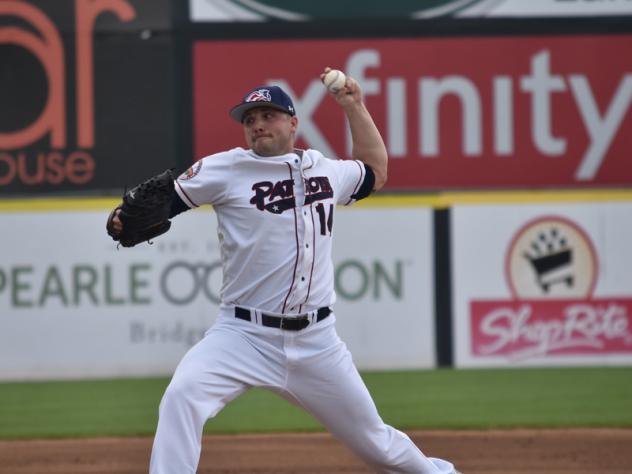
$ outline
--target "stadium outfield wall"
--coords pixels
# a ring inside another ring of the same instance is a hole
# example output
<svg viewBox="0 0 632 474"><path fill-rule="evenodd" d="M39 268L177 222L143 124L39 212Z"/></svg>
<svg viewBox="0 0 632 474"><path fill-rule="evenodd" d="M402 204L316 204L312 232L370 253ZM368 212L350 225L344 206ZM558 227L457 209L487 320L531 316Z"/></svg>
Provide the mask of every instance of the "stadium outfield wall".
<svg viewBox="0 0 632 474"><path fill-rule="evenodd" d="M253 83L279 84L292 93L300 118L298 146L319 148L332 157L350 157L349 133L343 116L317 79L324 65L342 68L361 82L367 103L383 133L391 158L387 190L344 215L337 224L336 277L340 331L364 369L631 364L632 296L630 242L632 167L632 72L627 59L632 48L632 8L629 0L538 2L543 11L525 1L437 1L431 9L407 8L419 2L369 2L360 16L323 0L302 11L285 11L281 0L257 0L258 10L243 11L236 1L114 0L110 2L26 0L0 3L0 104L0 220L6 240L0 264L0 380L168 374L182 354L212 322L219 293L218 252L212 218L200 211L181 217L171 232L152 245L118 252L104 233L105 216L123 189L169 167L184 170L201 157L242 142L242 132L225 113ZM202 226L208 239L196 242L189 236ZM360 230L371 237L360 245L353 240ZM205 7L222 4L212 14Z"/></svg>
<svg viewBox="0 0 632 474"><path fill-rule="evenodd" d="M439 366L490 367L632 365L632 252L627 244L632 237L632 193L583 192L579 194L521 193L456 195L395 197L377 196L353 208L341 210L336 221L335 274L337 326L360 368L367 370L426 369ZM0 258L0 380L20 380L169 375L185 351L202 337L215 318L221 290L221 266L213 212L208 208L178 216L172 230L149 245L119 250L102 229L113 199L4 200L0 206L6 244Z"/></svg>

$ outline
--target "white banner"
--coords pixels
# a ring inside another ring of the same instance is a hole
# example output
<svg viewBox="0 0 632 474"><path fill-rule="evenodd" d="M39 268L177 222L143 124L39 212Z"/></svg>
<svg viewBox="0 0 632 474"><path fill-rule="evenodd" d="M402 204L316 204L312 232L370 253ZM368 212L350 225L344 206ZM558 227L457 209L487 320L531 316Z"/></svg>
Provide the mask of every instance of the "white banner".
<svg viewBox="0 0 632 474"><path fill-rule="evenodd" d="M291 21L310 21L335 18L356 18L375 17L386 18L390 17L428 19L440 17L557 17L627 15L632 15L632 0L436 0L421 2L411 2L407 0L392 0L387 3L380 0L365 0L362 11L354 12L338 8L334 0L322 0L318 2L289 2L281 0L189 0L190 18L192 22L258 22L274 20Z"/></svg>
<svg viewBox="0 0 632 474"><path fill-rule="evenodd" d="M506 205L456 206L452 212L453 288L456 365L460 367L632 364L632 203L626 202L584 204Z"/></svg>
<svg viewBox="0 0 632 474"><path fill-rule="evenodd" d="M0 251L0 379L7 380L154 375L169 375L186 350L199 339L215 319L221 285L221 267L214 214L200 209L176 217L171 230L151 244L118 250L103 228L108 212L78 212L2 213L3 245ZM335 308L339 333L350 349L358 366L364 369L413 368L433 367L435 363L432 264L432 218L430 209L359 209L340 209L336 227L335 258L338 301Z"/></svg>

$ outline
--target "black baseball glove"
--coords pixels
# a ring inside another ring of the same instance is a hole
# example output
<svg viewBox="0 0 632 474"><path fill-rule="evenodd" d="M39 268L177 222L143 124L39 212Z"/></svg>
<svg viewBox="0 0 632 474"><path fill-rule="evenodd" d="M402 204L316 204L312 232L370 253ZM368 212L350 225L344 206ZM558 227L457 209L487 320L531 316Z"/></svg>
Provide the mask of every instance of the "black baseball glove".
<svg viewBox="0 0 632 474"><path fill-rule="evenodd" d="M170 169L151 178L128 191L124 194L122 203L111 212L107 221L106 228L109 235L125 247L132 247L139 243L152 239L168 231L171 225L169 219L172 199L175 192L174 187L174 179ZM120 209L118 216L122 224L122 230L116 229L113 222L114 215Z"/></svg>

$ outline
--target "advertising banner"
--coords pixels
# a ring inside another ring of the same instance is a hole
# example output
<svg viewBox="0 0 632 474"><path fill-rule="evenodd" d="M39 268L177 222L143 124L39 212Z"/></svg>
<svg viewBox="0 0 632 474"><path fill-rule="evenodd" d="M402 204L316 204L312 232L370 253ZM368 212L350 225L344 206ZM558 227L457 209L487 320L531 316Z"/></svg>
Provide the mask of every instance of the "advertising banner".
<svg viewBox="0 0 632 474"><path fill-rule="evenodd" d="M143 244L130 249L118 248L103 229L108 212L78 212L5 213L0 215L3 225L3 245L0 251L0 380L162 375L170 374L186 350L199 340L215 319L220 298L222 268L214 214L207 209L188 212L176 218L170 231L156 239L153 245ZM432 259L432 215L430 209L340 209L335 227L335 283L337 301L334 307L339 334L352 352L358 366L365 369L428 368L435 365Z"/></svg>
<svg viewBox="0 0 632 474"><path fill-rule="evenodd" d="M461 18L466 17L534 17L577 16L632 15L632 6L628 0L461 0L392 0L388 2L381 0L365 0L360 9L355 2L341 2L334 0L321 0L317 2L289 2L285 0L190 0L191 21L200 22L233 22L282 20L287 21L310 21L337 18L397 18L428 19L443 17Z"/></svg>
<svg viewBox="0 0 632 474"><path fill-rule="evenodd" d="M170 21L169 0L113 0L106 2L87 0L29 0L0 2L0 135L0 196L115 189L120 189L172 165L171 100L172 40L164 32Z"/></svg>
<svg viewBox="0 0 632 474"><path fill-rule="evenodd" d="M228 117L228 111L250 88L266 84L280 85L293 96L299 119L298 145L318 149L328 156L350 157L351 143L343 112L323 87L318 77L324 65L342 69L360 82L366 101L385 140L390 156L388 190L627 186L632 185L632 163L628 152L632 147L632 69L626 55L612 52L632 50L632 35L595 36L379 39L235 41L196 41L193 52L194 159L243 144L242 128Z"/></svg>
<svg viewBox="0 0 632 474"><path fill-rule="evenodd" d="M476 0L469 1L467 6L458 10L455 16L460 17L511 17L530 18L595 16L627 16L632 15L632 3L628 0L528 0ZM452 4L458 3L453 0Z"/></svg>
<svg viewBox="0 0 632 474"><path fill-rule="evenodd" d="M632 250L628 247L632 237L632 202L606 203L599 204L496 206L455 206L452 221L455 339L456 366L464 367L476 366L632 364Z"/></svg>

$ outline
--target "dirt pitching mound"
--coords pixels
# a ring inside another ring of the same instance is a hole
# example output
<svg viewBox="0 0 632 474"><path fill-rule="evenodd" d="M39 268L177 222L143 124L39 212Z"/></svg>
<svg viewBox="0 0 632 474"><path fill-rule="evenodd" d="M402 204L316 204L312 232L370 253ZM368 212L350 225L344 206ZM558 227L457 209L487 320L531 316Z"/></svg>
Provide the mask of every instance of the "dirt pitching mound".
<svg viewBox="0 0 632 474"><path fill-rule="evenodd" d="M632 474L632 430L588 429L568 430L425 431L408 433L426 455L450 459L465 474ZM199 474L307 474L326 473L365 474L370 472L349 450L327 434L286 434L205 436ZM147 473L151 446L151 438L98 438L86 439L0 441L0 474L136 474Z"/></svg>

